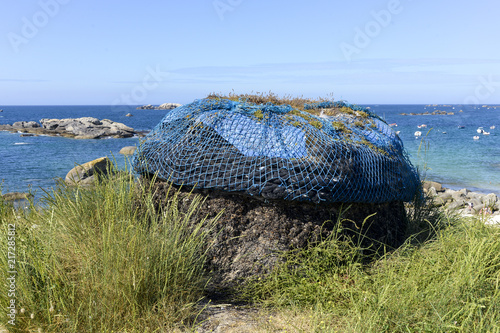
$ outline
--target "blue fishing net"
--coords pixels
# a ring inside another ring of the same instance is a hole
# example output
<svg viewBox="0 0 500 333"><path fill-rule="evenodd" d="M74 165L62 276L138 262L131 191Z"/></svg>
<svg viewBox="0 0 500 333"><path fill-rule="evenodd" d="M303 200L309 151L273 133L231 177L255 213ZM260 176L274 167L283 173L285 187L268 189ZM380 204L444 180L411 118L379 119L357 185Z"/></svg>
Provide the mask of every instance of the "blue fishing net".
<svg viewBox="0 0 500 333"><path fill-rule="evenodd" d="M402 141L386 123L368 109L340 102L323 102L304 105L305 112L287 105L255 104L249 102L224 99L201 99L170 111L163 119L142 141L134 156L134 169L140 174L156 174L159 178L180 185L239 192L268 199L276 199L321 202L350 202L379 203L393 201L411 201L419 187L419 177L404 151Z"/></svg>

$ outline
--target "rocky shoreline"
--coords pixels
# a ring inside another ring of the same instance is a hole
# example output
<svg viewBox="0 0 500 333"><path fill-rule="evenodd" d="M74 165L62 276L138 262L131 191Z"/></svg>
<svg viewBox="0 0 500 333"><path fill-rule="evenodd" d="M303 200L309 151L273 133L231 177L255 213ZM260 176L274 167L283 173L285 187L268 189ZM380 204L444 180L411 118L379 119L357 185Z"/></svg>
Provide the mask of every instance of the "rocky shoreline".
<svg viewBox="0 0 500 333"><path fill-rule="evenodd" d="M174 103L163 103L162 105L156 106L150 104L142 106L137 107L136 109L147 110L171 110L176 108L182 106L182 104Z"/></svg>
<svg viewBox="0 0 500 333"><path fill-rule="evenodd" d="M17 132L22 133L21 136L49 135L50 136L60 136L78 139L83 139L118 138L124 138L131 137L135 135L142 136L144 133L137 132L132 128L127 126L122 123L112 121L108 119L104 119L100 120L92 117L84 117L80 118L52 119L41 119L40 123L33 121L22 121L16 122L11 125L0 125L0 130L3 131Z"/></svg>
<svg viewBox="0 0 500 333"><path fill-rule="evenodd" d="M430 112L416 113L410 112L412 113L400 113L400 115L406 116L410 115L409 116L430 115L452 115L456 114L454 112L438 110L434 110L436 111ZM463 112L461 109L459 112Z"/></svg>
<svg viewBox="0 0 500 333"><path fill-rule="evenodd" d="M496 194L492 193L486 194L484 193L474 192L464 188L460 190L452 190L444 187L439 183L431 181L423 181L423 190L431 202L432 206L439 207L449 213L453 213L465 216L470 216L479 215L487 217L491 217L493 222L500 223L500 199Z"/></svg>

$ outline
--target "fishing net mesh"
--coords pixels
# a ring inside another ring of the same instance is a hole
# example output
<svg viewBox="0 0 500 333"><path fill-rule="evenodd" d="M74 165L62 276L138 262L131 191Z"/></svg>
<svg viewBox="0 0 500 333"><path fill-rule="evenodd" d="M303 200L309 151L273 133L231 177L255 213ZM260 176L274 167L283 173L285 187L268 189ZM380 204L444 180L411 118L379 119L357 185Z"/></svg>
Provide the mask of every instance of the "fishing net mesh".
<svg viewBox="0 0 500 333"><path fill-rule="evenodd" d="M180 185L239 192L268 199L276 199L321 202L348 202L379 203L393 201L411 201L419 186L419 177L404 151L402 141L386 123L368 109L340 102L325 102L305 104L302 110L287 105L261 104L225 99L201 99L170 111L162 120L142 141L134 156L134 170L140 174L155 174L161 179Z"/></svg>

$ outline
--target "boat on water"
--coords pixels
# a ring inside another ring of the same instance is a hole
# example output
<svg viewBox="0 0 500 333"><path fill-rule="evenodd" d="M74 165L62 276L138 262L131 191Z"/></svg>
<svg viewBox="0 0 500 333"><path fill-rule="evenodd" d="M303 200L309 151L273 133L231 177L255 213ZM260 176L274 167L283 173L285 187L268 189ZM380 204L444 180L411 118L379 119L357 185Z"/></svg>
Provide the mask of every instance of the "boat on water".
<svg viewBox="0 0 500 333"><path fill-rule="evenodd" d="M417 131L414 133L415 137L418 137L422 135L422 132L421 131Z"/></svg>
<svg viewBox="0 0 500 333"><path fill-rule="evenodd" d="M483 127L479 127L477 130L477 133L481 134L481 133L485 132L484 131Z"/></svg>
<svg viewBox="0 0 500 333"><path fill-rule="evenodd" d="M490 132L483 131L482 134L485 135L490 135Z"/></svg>
<svg viewBox="0 0 500 333"><path fill-rule="evenodd" d="M479 136L473 136L473 140L479 140Z"/></svg>
<svg viewBox="0 0 500 333"><path fill-rule="evenodd" d="M465 127L466 126L460 125L458 125L458 129L464 129Z"/></svg>
<svg viewBox="0 0 500 333"><path fill-rule="evenodd" d="M493 125L494 126L490 126L490 129L495 129L495 126Z"/></svg>
<svg viewBox="0 0 500 333"><path fill-rule="evenodd" d="M422 124L417 126L419 128L425 128L428 126L426 124Z"/></svg>
<svg viewBox="0 0 500 333"><path fill-rule="evenodd" d="M391 127L397 127L398 126L397 123L392 123L388 125Z"/></svg>

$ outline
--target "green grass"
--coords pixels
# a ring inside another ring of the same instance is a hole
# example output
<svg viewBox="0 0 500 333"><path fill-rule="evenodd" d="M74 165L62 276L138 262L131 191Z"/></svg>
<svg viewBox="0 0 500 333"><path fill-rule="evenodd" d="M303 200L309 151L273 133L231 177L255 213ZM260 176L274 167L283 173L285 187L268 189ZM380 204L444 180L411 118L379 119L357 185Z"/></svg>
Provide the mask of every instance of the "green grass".
<svg viewBox="0 0 500 333"><path fill-rule="evenodd" d="M154 209L150 189L124 174L103 181L91 189L59 187L45 196L41 205L23 210L15 209L0 198L0 246L2 250L0 277L4 282L8 276L8 224L16 224L16 326L8 325L6 316L10 299L7 283L0 284L0 308L3 326L15 332L152 332L189 331L196 327L200 300L206 296L210 274L204 269L207 238L213 221L207 221L195 213L203 198L197 196L187 214L177 211L176 196L160 212ZM316 246L283 254L285 261L266 277L255 279L240 287L235 296L261 309L263 321L256 331L271 332L500 332L500 228L485 225L482 221L446 217L431 207L418 203L409 209L410 234L406 243L395 251L379 253L369 258L358 244L335 233Z"/></svg>
<svg viewBox="0 0 500 333"><path fill-rule="evenodd" d="M16 305L18 311L14 327L6 322L7 306L10 299L6 285L2 282L0 294L0 308L3 325L13 331L26 332L30 330L48 332L149 332L191 325L197 313L195 305L203 297L207 279L204 269L206 245L205 239L212 221L206 221L200 216L196 216L196 210L203 198L197 196L188 213L182 214L176 208L176 196L162 212L154 209L148 189L140 186L130 176L121 176L102 182L91 189L59 187L43 199L43 205L20 211L0 200L1 241L2 255L0 260L2 281L6 281L8 224L16 224ZM198 221L193 228L189 222L194 219Z"/></svg>
<svg viewBox="0 0 500 333"><path fill-rule="evenodd" d="M286 329L290 332L310 331L319 332L500 332L500 228L485 225L481 220L455 220L445 228L436 231L432 238L422 243L415 241L416 237L409 238L407 243L394 252L382 254L380 258L367 264L364 260L359 247L348 240L340 240L334 237L325 240L317 247L287 254L285 263L265 279L255 280L241 289L241 297L263 307L273 309L281 318L274 326L268 322L267 330Z"/></svg>

